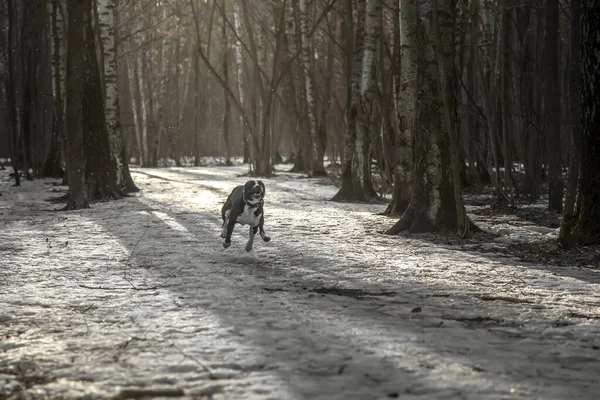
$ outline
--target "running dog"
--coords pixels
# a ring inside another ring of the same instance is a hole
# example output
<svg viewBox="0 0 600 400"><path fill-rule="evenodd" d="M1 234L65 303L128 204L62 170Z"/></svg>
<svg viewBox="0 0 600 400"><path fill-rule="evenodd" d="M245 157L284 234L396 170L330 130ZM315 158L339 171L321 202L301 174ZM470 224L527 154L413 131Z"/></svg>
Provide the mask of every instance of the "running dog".
<svg viewBox="0 0 600 400"><path fill-rule="evenodd" d="M249 225L249 239L245 247L248 252L252 250L254 238L257 232L266 243L272 240L266 235L263 227L264 221L264 210L263 210L265 191L265 184L261 181L250 180L243 185L235 187L227 199L221 210L223 222L222 227L221 237L225 239L223 243L224 248L230 247L231 243L231 236L236 223L243 225Z"/></svg>

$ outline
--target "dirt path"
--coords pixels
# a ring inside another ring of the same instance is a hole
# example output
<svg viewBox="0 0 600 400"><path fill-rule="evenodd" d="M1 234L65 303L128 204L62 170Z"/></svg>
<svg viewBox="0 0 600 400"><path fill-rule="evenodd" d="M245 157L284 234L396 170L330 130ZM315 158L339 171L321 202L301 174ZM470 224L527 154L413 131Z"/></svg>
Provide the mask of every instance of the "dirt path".
<svg viewBox="0 0 600 400"><path fill-rule="evenodd" d="M244 399L597 399L600 388L600 276L594 271L565 271L547 266L525 264L493 252L474 252L467 246L434 244L425 237L389 237L376 233L391 224L388 219L374 215L382 206L344 205L327 202L336 189L286 175L267 180L266 228L273 241L267 244L257 240L252 254L244 252L245 229L236 228L231 249L221 249L219 207L232 187L244 181L234 168L134 170L142 194L124 200L94 205L90 210L66 213L47 212L54 207L42 200L55 194L52 182L25 182L25 188L4 190L0 202L0 397L31 398L109 398L128 388L165 389L184 392L187 398Z"/></svg>

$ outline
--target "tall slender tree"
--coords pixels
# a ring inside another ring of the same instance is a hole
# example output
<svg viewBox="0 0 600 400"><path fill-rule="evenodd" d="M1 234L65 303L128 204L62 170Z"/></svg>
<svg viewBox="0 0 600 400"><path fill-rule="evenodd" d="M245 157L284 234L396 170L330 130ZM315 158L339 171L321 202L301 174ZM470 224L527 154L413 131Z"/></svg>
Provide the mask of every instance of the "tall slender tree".
<svg viewBox="0 0 600 400"><path fill-rule="evenodd" d="M85 67L84 58L84 6L85 0L67 0L67 10L69 17L69 23L67 37L66 101L67 106L66 119L66 130L65 157L69 189L69 197L66 209L89 208L85 169L83 115L83 95Z"/></svg>
<svg viewBox="0 0 600 400"><path fill-rule="evenodd" d="M115 169L117 186L123 190L129 192L134 192L139 191L132 179L128 165L129 164L124 143L120 120L120 110L118 94L118 78L117 74L118 70L116 53L117 51L115 44L116 40L116 16L115 12L116 4L116 0L98 0L98 13L100 36L102 41L103 63L104 103L111 156Z"/></svg>
<svg viewBox="0 0 600 400"><path fill-rule="evenodd" d="M561 105L559 71L559 0L546 0L546 34L544 54L545 58L544 66L545 70L544 79L545 93L544 97L546 122L546 160L548 172L549 196L548 209L554 211L563 211L563 182L561 174L562 158L560 113Z"/></svg>
<svg viewBox="0 0 600 400"><path fill-rule="evenodd" d="M415 113L417 93L417 61L416 56L417 12L417 0L401 0L397 25L400 48L399 61L399 71L395 71L394 77L395 97L395 107L397 111L397 132L394 145L395 147L394 190L392 200L385 213L392 215L401 215L409 205L413 188L414 166L414 155Z"/></svg>

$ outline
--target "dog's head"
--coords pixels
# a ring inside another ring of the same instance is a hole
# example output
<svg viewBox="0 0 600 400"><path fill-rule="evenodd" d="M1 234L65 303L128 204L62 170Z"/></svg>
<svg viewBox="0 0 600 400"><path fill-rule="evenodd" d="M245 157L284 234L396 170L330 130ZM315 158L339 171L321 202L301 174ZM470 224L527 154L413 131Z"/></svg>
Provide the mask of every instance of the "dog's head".
<svg viewBox="0 0 600 400"><path fill-rule="evenodd" d="M255 181L256 180L249 180L244 186L244 198L247 203L253 205L257 204L262 201L265 195L265 186L263 182L259 180Z"/></svg>

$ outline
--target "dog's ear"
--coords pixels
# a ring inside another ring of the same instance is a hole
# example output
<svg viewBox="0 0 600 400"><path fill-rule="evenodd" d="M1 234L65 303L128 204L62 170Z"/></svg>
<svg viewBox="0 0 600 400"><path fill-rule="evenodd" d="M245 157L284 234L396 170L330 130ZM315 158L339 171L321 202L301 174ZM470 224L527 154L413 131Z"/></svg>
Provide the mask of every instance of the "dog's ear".
<svg viewBox="0 0 600 400"><path fill-rule="evenodd" d="M263 194L264 197L266 193L266 191L265 186L263 182L260 180L258 180L257 183L261 186Z"/></svg>
<svg viewBox="0 0 600 400"><path fill-rule="evenodd" d="M244 186L244 191L248 191L252 189L255 185L255 181L251 180L249 181L247 181Z"/></svg>

